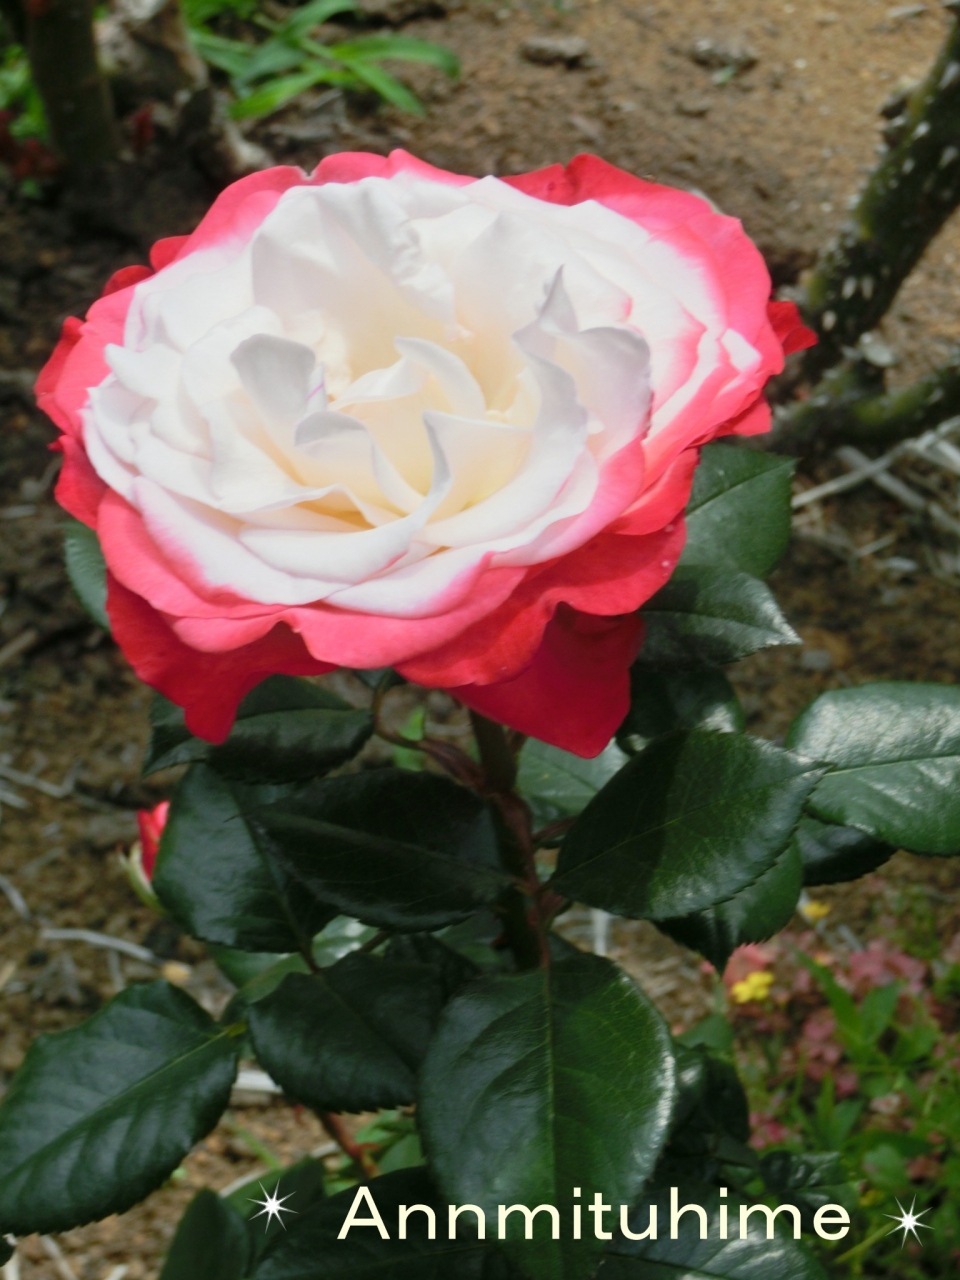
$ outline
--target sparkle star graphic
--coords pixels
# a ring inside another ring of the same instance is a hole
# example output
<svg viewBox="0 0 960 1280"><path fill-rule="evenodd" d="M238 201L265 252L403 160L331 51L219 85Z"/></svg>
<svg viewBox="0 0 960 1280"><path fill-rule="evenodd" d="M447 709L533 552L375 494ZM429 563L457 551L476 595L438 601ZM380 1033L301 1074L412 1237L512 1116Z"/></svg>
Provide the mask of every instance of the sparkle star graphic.
<svg viewBox="0 0 960 1280"><path fill-rule="evenodd" d="M928 1209L922 1210L919 1214L915 1213L915 1196L908 1211L907 1211L897 1198L897 1203L900 1210L900 1215L885 1214L885 1216L895 1221L896 1226L891 1229L891 1234L898 1229L904 1232L901 1248L904 1246L908 1235L912 1234L919 1244L921 1243L917 1228L932 1229L929 1225L920 1222L920 1218L930 1210Z"/></svg>
<svg viewBox="0 0 960 1280"><path fill-rule="evenodd" d="M281 1213L297 1213L292 1209L284 1207L284 1202L296 1192L289 1193L283 1197L279 1196L280 1187L278 1183L273 1193L267 1193L261 1184L259 1184L264 1197L261 1201L250 1197L251 1202L263 1206L258 1214L254 1214L253 1218L266 1215L265 1230L269 1229L270 1224L275 1216L283 1227Z"/></svg>

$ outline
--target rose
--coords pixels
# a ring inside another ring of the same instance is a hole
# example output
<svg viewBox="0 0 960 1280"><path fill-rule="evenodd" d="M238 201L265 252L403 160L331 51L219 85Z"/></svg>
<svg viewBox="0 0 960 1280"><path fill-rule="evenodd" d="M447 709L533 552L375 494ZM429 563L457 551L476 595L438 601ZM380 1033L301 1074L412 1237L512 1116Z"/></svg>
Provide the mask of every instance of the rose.
<svg viewBox="0 0 960 1280"><path fill-rule="evenodd" d="M788 352L811 341L791 303L770 303L770 276L741 227L697 196L644 182L591 156L519 177L474 180L431 168L401 151L388 157L346 153L326 158L311 177L283 166L229 186L192 235L158 243L152 266L118 272L83 322L71 319L38 384L39 402L64 433L59 500L98 533L108 569L108 610L114 635L141 677L184 707L192 731L215 742L226 737L239 700L266 675L389 666L519 730L587 756L601 750L627 710L629 667L642 640L637 608L667 580L683 548L683 513L700 444L721 435L763 432L770 418L761 390Z"/></svg>

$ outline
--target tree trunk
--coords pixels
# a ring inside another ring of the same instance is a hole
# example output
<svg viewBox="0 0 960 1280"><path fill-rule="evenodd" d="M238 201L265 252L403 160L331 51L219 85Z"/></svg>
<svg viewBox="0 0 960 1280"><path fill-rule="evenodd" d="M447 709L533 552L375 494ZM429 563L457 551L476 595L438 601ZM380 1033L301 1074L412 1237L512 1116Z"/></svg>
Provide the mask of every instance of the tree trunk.
<svg viewBox="0 0 960 1280"><path fill-rule="evenodd" d="M93 0L26 0L26 45L35 83L44 105L52 142L69 174L80 176L118 159L118 137L109 90L98 66L93 30Z"/></svg>

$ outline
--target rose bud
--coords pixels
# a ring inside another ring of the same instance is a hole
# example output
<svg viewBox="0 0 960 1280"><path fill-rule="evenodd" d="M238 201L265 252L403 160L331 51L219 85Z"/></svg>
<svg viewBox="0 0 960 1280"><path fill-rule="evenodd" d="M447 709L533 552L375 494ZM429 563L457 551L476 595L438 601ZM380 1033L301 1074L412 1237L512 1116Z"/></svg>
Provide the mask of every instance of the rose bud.
<svg viewBox="0 0 960 1280"><path fill-rule="evenodd" d="M108 610L114 635L140 677L184 708L190 730L212 742L225 739L242 696L272 672L301 675L389 666L513 728L588 757L602 750L629 708L629 669L643 640L638 608L668 580L684 545L684 511L700 446L720 436L762 433L770 423L762 389L789 352L812 342L792 303L770 303L769 272L737 220L719 214L700 196L645 182L592 157L505 179L456 176L399 153L328 156L310 177L290 166L260 172L225 189L193 235L160 241L151 254L152 267L120 270L83 321L71 319L38 384L39 402L63 432L59 501L98 533L108 569Z"/></svg>
<svg viewBox="0 0 960 1280"><path fill-rule="evenodd" d="M156 910L162 910L151 885L160 842L171 803L165 800L156 805L152 810L137 810L137 820L140 836L123 859L124 868L132 886L142 901Z"/></svg>

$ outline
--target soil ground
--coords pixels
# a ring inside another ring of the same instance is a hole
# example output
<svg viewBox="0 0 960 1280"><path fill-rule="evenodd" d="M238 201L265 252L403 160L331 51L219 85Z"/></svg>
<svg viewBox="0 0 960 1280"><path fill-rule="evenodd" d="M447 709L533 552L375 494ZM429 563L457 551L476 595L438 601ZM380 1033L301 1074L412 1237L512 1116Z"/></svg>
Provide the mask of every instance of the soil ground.
<svg viewBox="0 0 960 1280"><path fill-rule="evenodd" d="M946 24L936 5L892 6L884 0L849 0L841 6L744 0L681 0L669 5L600 0L562 8L469 2L407 23L405 31L444 42L463 58L463 78L454 86L425 71L414 78L429 108L424 120L305 103L255 130L279 159L311 166L327 151L401 145L444 167L478 174L522 171L590 150L645 177L699 189L743 222L764 250L777 283L790 285L836 229L846 204L875 157L881 102L903 81L921 76L937 48ZM35 1034L69 1026L96 1008L123 982L154 974L155 969L83 944L45 939L46 928L87 927L144 945L180 967L175 972L200 999L215 1008L225 991L210 961L141 906L127 884L116 851L134 838L134 809L161 798L164 782L138 780L149 699L111 643L75 605L61 565L61 514L50 499L50 429L13 382L0 382L0 764L49 785L0 782L0 1087L9 1079ZM733 673L754 730L775 737L806 702L823 689L882 677L955 681L960 664L960 582L942 567L958 548L875 490L863 489L827 505L815 527L806 522L772 585L804 640L804 648L755 656ZM240 1098L216 1131L191 1155L174 1181L127 1215L62 1235L51 1245L33 1237L19 1247L21 1280L153 1280L179 1213L199 1185L223 1186L259 1166L259 1142L287 1161L326 1141L317 1120L279 1104L245 1106ZM0 369L36 371L48 355L64 315L82 313L113 268L142 258L142 246L74 229L58 205L29 203L8 187L0 200ZM949 225L899 299L884 332L902 359L895 376L906 379L937 362L960 336L960 225ZM833 902L832 922L845 923L864 941L897 918L912 893L932 902L922 926L948 938L960 929L960 878L953 863L923 863L900 854L878 877L821 894ZM646 926L621 925L612 933L612 950L642 980L676 1026L689 1023L709 1006L711 982L698 961ZM533 65L520 54L528 36L582 35L590 54L579 67ZM204 208L199 188L174 203L153 198L149 230L156 235L187 231ZM757 61L727 82L691 55L701 38L719 49L751 51ZM800 486L834 473L835 463L822 459L800 464ZM887 536L888 545L864 556L856 550Z"/></svg>

